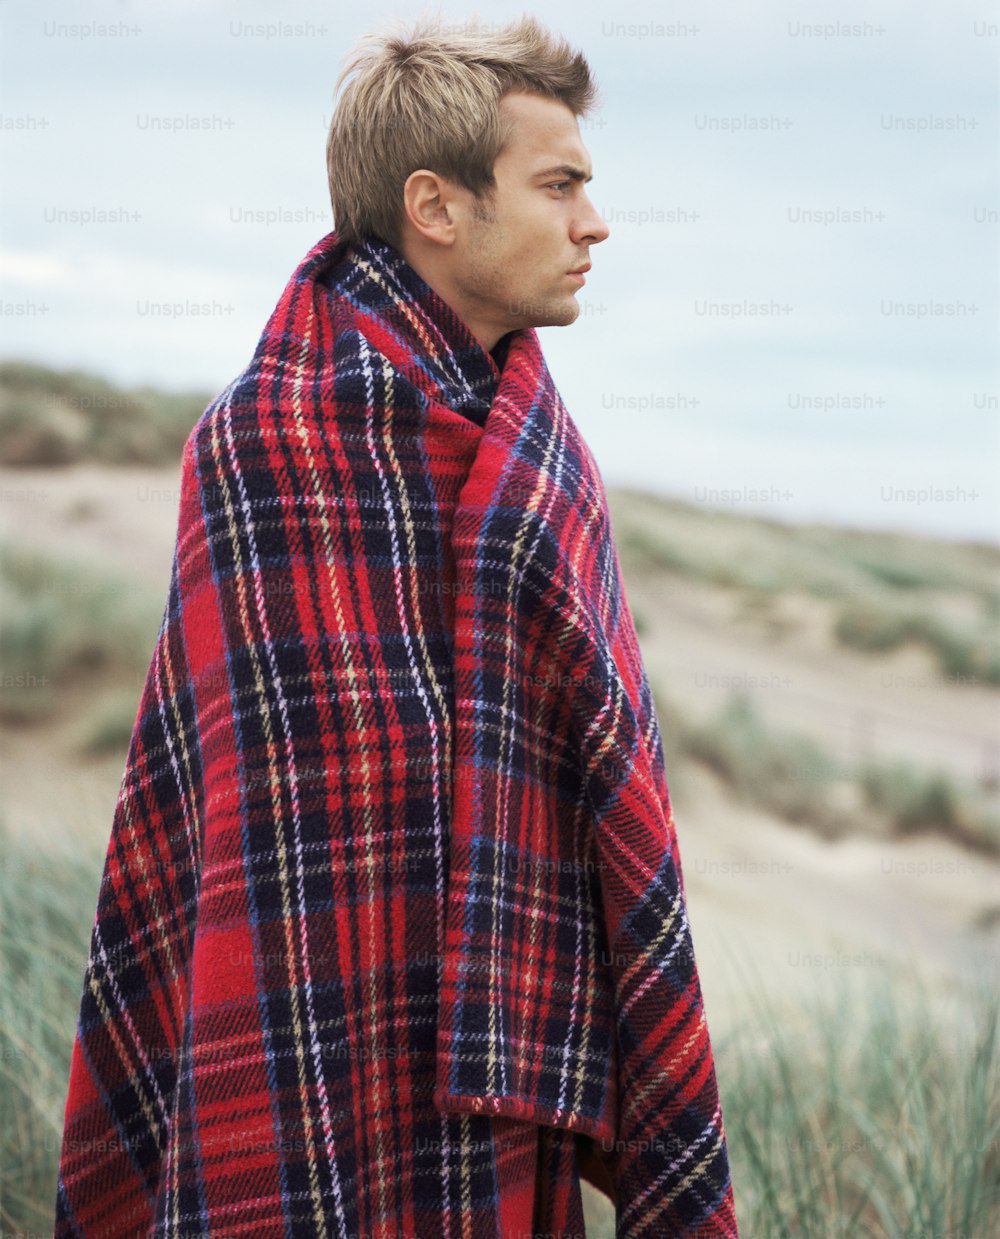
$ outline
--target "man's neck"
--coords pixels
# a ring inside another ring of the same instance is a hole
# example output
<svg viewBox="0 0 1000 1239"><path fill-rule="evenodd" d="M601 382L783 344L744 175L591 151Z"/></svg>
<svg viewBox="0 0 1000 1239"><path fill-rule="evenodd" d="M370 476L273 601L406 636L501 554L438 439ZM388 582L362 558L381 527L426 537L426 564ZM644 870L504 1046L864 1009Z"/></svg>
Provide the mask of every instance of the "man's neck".
<svg viewBox="0 0 1000 1239"><path fill-rule="evenodd" d="M511 333L507 332L500 336L497 342L489 351L499 370L503 370L505 363L510 340Z"/></svg>
<svg viewBox="0 0 1000 1239"><path fill-rule="evenodd" d="M457 315L479 342L484 351L494 355L498 345L506 333L494 326L479 320L444 276L437 265L427 260L423 254L418 254L402 240L397 248L404 259L411 267Z"/></svg>

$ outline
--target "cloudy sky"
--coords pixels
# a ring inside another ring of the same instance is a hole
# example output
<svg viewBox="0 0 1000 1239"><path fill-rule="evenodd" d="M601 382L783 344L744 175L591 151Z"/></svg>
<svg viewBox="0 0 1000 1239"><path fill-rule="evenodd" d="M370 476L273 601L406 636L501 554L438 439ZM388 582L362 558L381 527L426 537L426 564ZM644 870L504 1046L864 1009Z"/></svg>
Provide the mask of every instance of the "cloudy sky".
<svg viewBox="0 0 1000 1239"><path fill-rule="evenodd" d="M479 14L498 24L527 10L585 51L603 92L603 107L580 126L595 167L591 195L612 233L598 248L575 325L541 330L551 370L609 485L624 484L787 520L818 520L995 540L1000 530L998 375L998 14L987 2L826 4L795 2L600 5L541 0L531 7L492 0L488 8L454 2L439 9L448 22ZM363 32L424 11L421 4L263 3L229 0L2 0L2 158L6 188L0 218L3 355L92 370L121 382L218 392L246 363L294 265L332 227L323 150L339 65Z"/></svg>

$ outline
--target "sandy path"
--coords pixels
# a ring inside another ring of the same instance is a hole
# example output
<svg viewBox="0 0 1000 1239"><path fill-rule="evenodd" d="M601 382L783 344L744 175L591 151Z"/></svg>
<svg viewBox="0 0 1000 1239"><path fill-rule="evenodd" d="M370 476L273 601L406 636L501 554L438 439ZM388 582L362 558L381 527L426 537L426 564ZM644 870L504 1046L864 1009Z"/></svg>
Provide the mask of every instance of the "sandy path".
<svg viewBox="0 0 1000 1239"><path fill-rule="evenodd" d="M738 604L726 591L676 578L649 575L628 581L629 601L646 625L640 639L651 681L694 720L704 721L723 705L733 689L746 691L768 724L804 731L835 755L851 762L865 755L904 760L929 769L938 767L967 778L1000 782L1000 689L950 684L935 672L932 661L922 650L911 648L871 659L833 645L812 613L800 629L775 638L734 617Z"/></svg>
<svg viewBox="0 0 1000 1239"><path fill-rule="evenodd" d="M109 468L92 464L79 464L64 469L0 468L0 536L18 546L38 549L61 560L73 560L94 565L108 573L120 572L149 583L154 593L166 594L178 512L180 468Z"/></svg>
<svg viewBox="0 0 1000 1239"><path fill-rule="evenodd" d="M725 1028L741 1019L745 989L759 976L772 998L796 1001L835 974L881 978L888 984L901 974L927 978L937 992L989 978L1000 985L1000 926L976 928L980 914L1000 911L1000 864L933 837L883 843L859 837L828 843L736 801L712 775L695 767L684 767L683 791L673 795L692 928L711 1020Z"/></svg>

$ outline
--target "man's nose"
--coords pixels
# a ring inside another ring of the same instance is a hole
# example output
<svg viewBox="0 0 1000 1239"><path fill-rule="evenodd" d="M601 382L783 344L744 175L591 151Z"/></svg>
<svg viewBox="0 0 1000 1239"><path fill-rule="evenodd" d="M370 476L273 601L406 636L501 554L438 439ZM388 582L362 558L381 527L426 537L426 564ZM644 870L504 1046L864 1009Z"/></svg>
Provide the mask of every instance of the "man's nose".
<svg viewBox="0 0 1000 1239"><path fill-rule="evenodd" d="M577 231L580 239L589 239L591 243L598 243L604 240L609 236L610 230L607 223L599 212L595 208L589 197L585 195L585 201L587 209L578 224Z"/></svg>

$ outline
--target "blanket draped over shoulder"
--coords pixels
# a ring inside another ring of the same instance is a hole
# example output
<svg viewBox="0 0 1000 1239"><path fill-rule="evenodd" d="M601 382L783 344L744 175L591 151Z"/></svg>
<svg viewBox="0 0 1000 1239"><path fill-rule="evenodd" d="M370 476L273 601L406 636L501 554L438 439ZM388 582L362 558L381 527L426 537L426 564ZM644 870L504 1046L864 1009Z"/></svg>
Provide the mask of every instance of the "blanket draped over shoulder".
<svg viewBox="0 0 1000 1239"><path fill-rule="evenodd" d="M579 1148L585 1171L615 1199L618 1239L737 1236L724 1126L689 925L659 726L622 580L599 469L554 387L534 329L512 331L491 354L394 249L375 238L350 248L331 233L311 249L291 278L246 369L206 408L184 446L176 543L166 605L139 705L106 855L72 1059L57 1197L56 1236L500 1236L492 1132L550 1128Z"/></svg>

